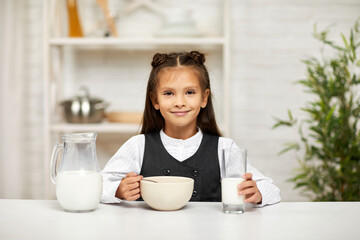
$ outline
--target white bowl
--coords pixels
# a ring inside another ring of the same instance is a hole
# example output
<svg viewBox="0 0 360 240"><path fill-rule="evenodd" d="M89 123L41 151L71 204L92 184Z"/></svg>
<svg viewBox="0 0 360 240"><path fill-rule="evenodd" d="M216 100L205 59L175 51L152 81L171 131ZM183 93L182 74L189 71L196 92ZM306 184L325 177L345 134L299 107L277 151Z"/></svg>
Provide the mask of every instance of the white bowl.
<svg viewBox="0 0 360 240"><path fill-rule="evenodd" d="M185 177L169 176L158 176L154 177L147 177L140 181L140 185L141 195L144 200L148 205L154 209L159 210L169 211L173 210L177 210L183 207L190 199L192 195L194 186L194 180L190 178ZM157 183L146 181L146 179L153 180L157 182Z"/></svg>

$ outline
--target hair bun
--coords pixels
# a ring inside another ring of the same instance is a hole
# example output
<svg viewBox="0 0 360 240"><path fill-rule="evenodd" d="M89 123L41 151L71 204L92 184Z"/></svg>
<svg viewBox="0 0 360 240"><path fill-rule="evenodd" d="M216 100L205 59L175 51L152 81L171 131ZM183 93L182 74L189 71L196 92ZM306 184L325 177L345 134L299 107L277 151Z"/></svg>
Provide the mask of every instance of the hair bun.
<svg viewBox="0 0 360 240"><path fill-rule="evenodd" d="M151 64L153 68L157 67L163 63L164 63L168 55L167 54L157 53L153 56L153 60Z"/></svg>
<svg viewBox="0 0 360 240"><path fill-rule="evenodd" d="M202 64L205 62L205 58L204 54L201 53L197 51L190 51L192 52L188 53L188 56L194 60L196 62Z"/></svg>

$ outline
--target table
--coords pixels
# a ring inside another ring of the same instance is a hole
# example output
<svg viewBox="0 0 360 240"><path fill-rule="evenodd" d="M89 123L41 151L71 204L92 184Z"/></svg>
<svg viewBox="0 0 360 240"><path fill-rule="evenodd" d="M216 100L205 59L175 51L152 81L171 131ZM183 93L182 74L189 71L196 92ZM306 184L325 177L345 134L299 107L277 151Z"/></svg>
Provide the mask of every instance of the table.
<svg viewBox="0 0 360 240"><path fill-rule="evenodd" d="M84 213L73 213L64 211L56 200L12 200L0 199L0 239L10 240L15 239L84 239L88 240L95 239L109 240L114 239L155 239L159 240L166 239L172 240L181 239L244 239L248 240L255 239L337 239L360 239L360 202L285 202L261 208L248 208L245 213L239 215L222 213L222 203L194 202L189 202L182 210L165 212L152 210L143 202L123 202L119 204L101 204L95 211Z"/></svg>

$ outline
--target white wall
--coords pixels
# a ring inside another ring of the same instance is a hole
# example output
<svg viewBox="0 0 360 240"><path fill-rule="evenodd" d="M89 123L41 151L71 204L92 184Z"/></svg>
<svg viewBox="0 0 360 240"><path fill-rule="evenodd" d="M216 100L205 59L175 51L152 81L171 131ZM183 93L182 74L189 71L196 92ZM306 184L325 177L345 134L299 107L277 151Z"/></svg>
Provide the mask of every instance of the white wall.
<svg viewBox="0 0 360 240"><path fill-rule="evenodd" d="M26 146L24 154L27 158L23 165L26 167L25 176L25 184L31 186L25 194L30 198L41 198L44 196L43 181L43 174L39 174L39 169L42 171L50 171L43 162L43 150L44 146L43 137L43 55L43 0L25 0L25 7L26 9L25 20L27 24L24 33L28 43L25 49L26 54L27 54L24 60L25 67L24 72L24 76L27 76L24 82L25 86L24 93L26 97L24 103L26 111L25 112L24 123L27 127L24 134L25 138Z"/></svg>
<svg viewBox="0 0 360 240"><path fill-rule="evenodd" d="M0 68L0 119L0 135L1 139L0 142L1 146L0 151L0 196L11 198L20 198L24 197L23 158L23 125L23 106L22 102L23 98L23 61L24 57L23 48L23 9L23 1L13 1L3 0L0 9L1 23Z"/></svg>
<svg viewBox="0 0 360 240"><path fill-rule="evenodd" d="M293 85L294 81L299 80L305 76L305 66L299 61L305 58L319 53L319 44L311 37L315 21L320 29L331 24L337 23L330 35L336 40L340 41L339 32L348 33L348 29L360 15L360 0L292 0L242 0L233 2L233 82L233 123L234 137L239 144L247 147L253 164L266 175L272 177L281 190L283 200L288 201L300 200L298 192L292 189L293 185L285 181L293 175L293 169L298 166L295 154L291 152L281 156L276 155L282 148L284 142L298 139L295 131L284 129L270 130L274 122L273 116L287 118L287 108L296 112L310 96L303 94L301 85Z"/></svg>
<svg viewBox="0 0 360 240"><path fill-rule="evenodd" d="M296 201L303 200L296 191L292 190L292 184L285 181L293 174L292 169L297 166L295 155L291 153L281 156L277 155L285 141L296 139L297 134L286 130L278 130L272 131L271 127L274 123L273 116L286 117L286 112L288 108L295 110L302 106L307 96L303 94L300 86L293 85L294 81L304 76L305 69L300 60L317 52L318 45L311 35L314 22L318 22L320 28L336 22L332 36L338 38L337 30L346 33L348 28L360 14L360 0L236 0L232 0L232 130L232 136L239 145L247 147L253 165L266 175L273 178L282 191L282 200L287 201ZM26 27L24 38L28 41L23 53L26 53L24 75L26 101L24 101L26 115L23 122L25 128L24 137L26 144L24 151L24 156L28 156L24 161L23 167L25 174L26 198L41 198L43 195L41 171L45 171L42 156L42 101L43 97L42 78L42 1L38 0L26 1ZM110 144L99 138L99 154L104 159L100 163L103 167L108 157L118 148L117 144ZM197 0L197 6L209 4L215 7L218 1ZM110 94L103 88L98 88L96 94ZM150 69L145 66L143 74L147 77ZM120 136L112 135L108 137L119 140ZM205 10L197 16L209 13ZM135 74L129 71L129 77ZM145 63L148 59L139 60Z"/></svg>
<svg viewBox="0 0 360 240"><path fill-rule="evenodd" d="M2 118L3 120L3 115L2 115L4 111L3 102L4 102L3 97L0 97L0 126L3 126L4 124ZM1 14L0 17L0 32L3 32L4 30L4 25L5 19L4 14ZM1 182L4 182L3 173L5 166L4 162L2 161L0 161L0 173L2 177L0 179ZM4 139L2 138L0 138L0 157L2 157L4 149L3 144L4 146ZM3 71L3 63L4 61L2 57L0 57L0 71ZM3 196L4 187L2 183L0 186L0 196ZM4 49L0 47L0 56L3 56L4 52ZM4 42L3 38L0 38L0 46L4 44ZM0 86L3 87L2 85L3 81L2 77L0 75Z"/></svg>

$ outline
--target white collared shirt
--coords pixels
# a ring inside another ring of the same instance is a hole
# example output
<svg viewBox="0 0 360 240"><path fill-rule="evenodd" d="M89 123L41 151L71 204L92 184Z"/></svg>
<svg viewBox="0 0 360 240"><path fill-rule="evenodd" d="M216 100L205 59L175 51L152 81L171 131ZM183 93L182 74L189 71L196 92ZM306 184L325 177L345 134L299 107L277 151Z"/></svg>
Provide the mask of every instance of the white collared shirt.
<svg viewBox="0 0 360 240"><path fill-rule="evenodd" d="M109 161L102 171L103 183L103 190L101 200L104 203L118 203L122 201L114 196L122 179L127 173L132 172L139 174L141 170L145 147L145 134L141 134L131 137L128 141L124 143ZM160 134L161 141L170 155L181 162L195 154L201 143L203 136L201 129L193 136L185 140L168 137L161 129ZM247 172L252 173L253 175L253 179L256 183L258 188L262 195L262 204L256 206L262 206L276 203L280 201L280 190L273 184L273 180L265 176L251 165L248 158L247 163ZM218 148L218 158L220 162L222 149L227 148L236 148L238 147L232 139L221 137L219 137ZM222 167L222 165L219 161L220 171Z"/></svg>

